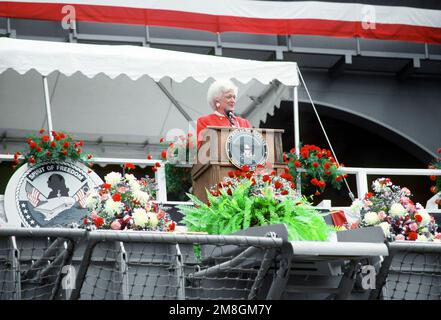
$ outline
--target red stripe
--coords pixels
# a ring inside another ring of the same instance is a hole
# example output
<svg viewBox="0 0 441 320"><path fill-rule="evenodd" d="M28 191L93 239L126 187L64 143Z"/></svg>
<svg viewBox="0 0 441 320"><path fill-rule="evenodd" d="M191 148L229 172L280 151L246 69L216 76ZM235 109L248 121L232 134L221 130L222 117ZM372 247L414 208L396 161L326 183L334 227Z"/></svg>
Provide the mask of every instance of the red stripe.
<svg viewBox="0 0 441 320"><path fill-rule="evenodd" d="M284 35L296 34L301 35L314 35L344 37L357 37L373 39L394 40L434 43L441 44L441 28L393 24L376 24L376 28L366 30L362 28L361 22L354 22L333 20L311 19L270 19L224 16L164 10L146 9L110 6L88 5L75 5L76 15L76 20L80 21L142 25L161 26L194 29L212 32L241 32L259 34ZM65 15L61 9L67 4L47 4L3 2L0 5L0 16L14 18L61 21Z"/></svg>

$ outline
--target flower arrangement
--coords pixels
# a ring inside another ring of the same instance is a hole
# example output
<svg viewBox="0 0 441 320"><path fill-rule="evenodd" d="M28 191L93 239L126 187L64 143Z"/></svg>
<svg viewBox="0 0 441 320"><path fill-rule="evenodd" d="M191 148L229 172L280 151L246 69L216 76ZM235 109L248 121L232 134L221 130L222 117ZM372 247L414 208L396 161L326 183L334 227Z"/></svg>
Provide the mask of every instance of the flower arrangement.
<svg viewBox="0 0 441 320"><path fill-rule="evenodd" d="M289 169L291 175L295 177L300 173L302 179L302 187L305 188L305 186L312 185L315 189L315 195L319 195L324 192L327 185L331 185L339 190L346 175L339 170L339 166L336 162L330 151L326 149L322 149L314 145L305 145L301 147L299 156L295 153L295 149L291 149L289 153L284 153L283 158ZM299 172L299 168L305 170L304 172ZM341 164L339 165L343 167L345 165Z"/></svg>
<svg viewBox="0 0 441 320"><path fill-rule="evenodd" d="M439 192L438 199L434 201L439 207L441 204L441 193L439 193L441 190L441 176L437 176L433 175L429 177L432 182L434 182L434 186L431 186L430 191L435 194ZM430 164L428 168L431 169L441 169L441 157L436 157ZM441 154L441 148L438 148L437 152Z"/></svg>
<svg viewBox="0 0 441 320"><path fill-rule="evenodd" d="M157 231L174 231L176 223L162 210L153 201L156 188L153 179L145 178L137 179L133 174L127 173L111 172L104 177L105 183L87 194L86 206L90 211L89 215L84 218L83 222L84 226L92 226L99 229L125 230L127 229ZM124 166L130 171L131 166Z"/></svg>
<svg viewBox="0 0 441 320"><path fill-rule="evenodd" d="M216 186L207 191L208 202L204 203L194 196L189 194L190 199L195 203L195 207L183 206L177 206L185 216L184 221L190 231L200 231L212 234L229 234L249 227L283 223L287 225L289 240L326 240L330 231L330 227L326 225L323 217L305 199L296 195L291 175L286 172L279 176L270 168L258 166L254 172L249 171L248 167L244 166L241 170L232 171Z"/></svg>
<svg viewBox="0 0 441 320"><path fill-rule="evenodd" d="M378 178L372 184L372 188L374 192L368 192L363 199L356 199L352 204L350 210L354 213L360 215L360 221L349 228L376 226L380 226L389 240L431 241L441 241L441 233L437 232L437 226L433 216L429 215L425 209L418 203L414 204L410 199L411 191L407 188L394 185L389 178Z"/></svg>
<svg viewBox="0 0 441 320"><path fill-rule="evenodd" d="M171 199L179 201L187 201L188 199L185 191L191 189L192 183L191 166L184 166L182 165L196 163L196 140L192 133L188 133L187 136L183 135L176 137L175 141L168 144L167 150L162 150L161 155L162 159L167 161L165 165L165 172L167 184L167 191ZM159 141L165 144L164 138Z"/></svg>
<svg viewBox="0 0 441 320"><path fill-rule="evenodd" d="M16 152L14 155L13 167L15 168L23 163L27 163L31 165L47 161L56 160L69 160L82 162L91 167L92 163L88 162L92 159L92 154L84 154L82 150L84 143L82 140L76 142L72 136L61 131L51 131L50 136L44 129L40 129L39 135L32 135L27 137L28 151ZM20 157L21 154L24 157Z"/></svg>

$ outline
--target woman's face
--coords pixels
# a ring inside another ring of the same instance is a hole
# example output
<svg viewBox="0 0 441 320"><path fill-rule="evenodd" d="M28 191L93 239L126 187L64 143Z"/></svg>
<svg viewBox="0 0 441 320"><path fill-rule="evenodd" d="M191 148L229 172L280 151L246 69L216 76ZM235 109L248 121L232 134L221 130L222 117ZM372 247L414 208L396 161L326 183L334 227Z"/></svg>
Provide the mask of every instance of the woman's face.
<svg viewBox="0 0 441 320"><path fill-rule="evenodd" d="M234 112L234 108L236 100L236 96L233 89L232 91L232 89L225 92L223 92L217 101L220 105L217 109L217 111L221 113L225 113L225 110L230 110Z"/></svg>

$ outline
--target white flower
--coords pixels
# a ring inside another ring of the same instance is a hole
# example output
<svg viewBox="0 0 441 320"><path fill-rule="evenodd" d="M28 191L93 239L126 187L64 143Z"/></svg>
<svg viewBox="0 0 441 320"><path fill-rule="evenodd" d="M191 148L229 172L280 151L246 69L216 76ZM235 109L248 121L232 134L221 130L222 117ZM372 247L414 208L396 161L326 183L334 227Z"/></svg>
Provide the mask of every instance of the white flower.
<svg viewBox="0 0 441 320"><path fill-rule="evenodd" d="M418 204L417 202L416 207L418 209L418 213L422 218L422 222L421 220L420 225L425 226L429 224L431 220L431 216L428 213L419 202Z"/></svg>
<svg viewBox="0 0 441 320"><path fill-rule="evenodd" d="M363 206L363 201L359 199L356 199L352 204L350 207L350 211L355 214L359 215L360 213L360 211Z"/></svg>
<svg viewBox="0 0 441 320"><path fill-rule="evenodd" d="M429 239L425 236L421 234L422 235L418 235L418 239L417 237L416 241L421 242L427 242L428 240Z"/></svg>
<svg viewBox="0 0 441 320"><path fill-rule="evenodd" d="M393 217L397 217L404 216L407 212L405 208L399 203L393 203L391 207L389 211L389 212Z"/></svg>
<svg viewBox="0 0 441 320"><path fill-rule="evenodd" d="M92 209L98 204L100 196L99 195L97 192L93 192L89 193L86 199L86 207L90 209Z"/></svg>
<svg viewBox="0 0 441 320"><path fill-rule="evenodd" d="M383 231L386 237L389 237L390 235L390 226L388 222L383 222L378 225L383 229Z"/></svg>
<svg viewBox="0 0 441 320"><path fill-rule="evenodd" d="M125 178L127 181L132 191L140 190L141 187L140 186L137 179L136 178L133 174L125 174Z"/></svg>
<svg viewBox="0 0 441 320"><path fill-rule="evenodd" d="M124 176L127 181L135 181L137 180L135 176L132 174L130 174L126 173L125 176Z"/></svg>
<svg viewBox="0 0 441 320"><path fill-rule="evenodd" d="M104 211L109 214L117 214L121 213L122 210L124 205L123 204L123 203L119 201L115 201L111 198L106 201Z"/></svg>
<svg viewBox="0 0 441 320"><path fill-rule="evenodd" d="M115 172L111 172L104 177L104 178L106 182L112 186L114 186L120 182L122 177L121 173Z"/></svg>
<svg viewBox="0 0 441 320"><path fill-rule="evenodd" d="M148 193L143 191L139 189L133 191L133 198L137 201L143 206L145 206L147 203L150 197Z"/></svg>
<svg viewBox="0 0 441 320"><path fill-rule="evenodd" d="M380 221L377 213L370 211L372 212L367 212L364 216L363 221L368 225L374 225L378 223Z"/></svg>
<svg viewBox="0 0 441 320"><path fill-rule="evenodd" d="M145 226L148 222L148 218L147 213L144 209L140 208L135 208L132 214L132 215L135 225L140 226Z"/></svg>
<svg viewBox="0 0 441 320"><path fill-rule="evenodd" d="M152 212L148 212L150 213L147 213L148 221L148 225L153 228L156 228L157 224L158 226L158 222L159 222L156 214Z"/></svg>

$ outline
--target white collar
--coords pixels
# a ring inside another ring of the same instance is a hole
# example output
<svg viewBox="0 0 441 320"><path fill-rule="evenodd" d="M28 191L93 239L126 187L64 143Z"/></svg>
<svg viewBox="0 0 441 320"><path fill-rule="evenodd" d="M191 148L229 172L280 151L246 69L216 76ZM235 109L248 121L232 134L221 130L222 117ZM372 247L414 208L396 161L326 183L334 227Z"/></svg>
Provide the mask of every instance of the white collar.
<svg viewBox="0 0 441 320"><path fill-rule="evenodd" d="M214 114L219 115L217 116L225 117L225 115L220 113L221 112L215 111L214 110Z"/></svg>

